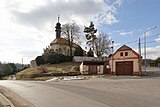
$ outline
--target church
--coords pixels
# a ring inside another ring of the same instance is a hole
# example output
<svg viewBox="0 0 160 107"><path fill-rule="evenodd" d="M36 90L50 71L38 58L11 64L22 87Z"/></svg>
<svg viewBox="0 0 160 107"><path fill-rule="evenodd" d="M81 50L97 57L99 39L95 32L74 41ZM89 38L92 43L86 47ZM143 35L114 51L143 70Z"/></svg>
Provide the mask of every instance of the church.
<svg viewBox="0 0 160 107"><path fill-rule="evenodd" d="M66 39L61 37L61 25L59 21L59 17L58 16L58 21L55 28L56 28L55 33L56 31L56 38L50 43L50 47L52 51L57 53L60 54L67 55L67 56L71 55L70 52L70 48L68 44L69 44L67 40ZM78 44L74 43L72 45L72 55L74 55L76 49L78 48L82 49Z"/></svg>

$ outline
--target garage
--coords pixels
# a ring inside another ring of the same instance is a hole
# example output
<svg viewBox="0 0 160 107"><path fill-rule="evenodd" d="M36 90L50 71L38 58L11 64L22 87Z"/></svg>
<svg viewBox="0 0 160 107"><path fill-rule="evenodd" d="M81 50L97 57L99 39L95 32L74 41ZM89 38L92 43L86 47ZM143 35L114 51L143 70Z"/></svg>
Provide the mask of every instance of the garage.
<svg viewBox="0 0 160 107"><path fill-rule="evenodd" d="M111 55L109 57L109 62L111 69L110 73L109 71L110 74L121 75L141 75L141 59L142 57L136 52L131 48L125 45L124 45L121 47L115 52Z"/></svg>
<svg viewBox="0 0 160 107"><path fill-rule="evenodd" d="M116 62L116 75L132 75L133 73L133 62L131 61L123 61L121 62Z"/></svg>

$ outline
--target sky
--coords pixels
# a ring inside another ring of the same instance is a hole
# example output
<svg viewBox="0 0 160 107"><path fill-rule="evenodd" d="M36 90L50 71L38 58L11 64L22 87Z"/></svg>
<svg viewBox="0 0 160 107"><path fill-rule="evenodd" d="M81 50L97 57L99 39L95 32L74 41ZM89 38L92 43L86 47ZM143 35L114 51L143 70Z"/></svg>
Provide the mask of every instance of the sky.
<svg viewBox="0 0 160 107"><path fill-rule="evenodd" d="M114 41L114 50L125 44L137 51L138 45L138 39L141 38L142 55L143 57L144 49L144 32L146 32L147 44L147 58L151 59L155 59L160 56L160 20L159 22L160 16L159 12L160 8L160 0L0 0L0 62L22 63L23 58L23 63L28 64L32 60L43 53L43 49L49 45L55 38L55 27L57 20L58 15L60 15L60 22L62 25L68 22L75 21L80 27L83 32L84 27L85 26L89 26L91 20L99 32L107 33L110 38ZM81 35L81 39L85 38L83 33ZM81 45L85 47L85 42L82 42ZM155 29L151 29L151 28L155 26L157 27ZM149 29L152 30L147 31Z"/></svg>

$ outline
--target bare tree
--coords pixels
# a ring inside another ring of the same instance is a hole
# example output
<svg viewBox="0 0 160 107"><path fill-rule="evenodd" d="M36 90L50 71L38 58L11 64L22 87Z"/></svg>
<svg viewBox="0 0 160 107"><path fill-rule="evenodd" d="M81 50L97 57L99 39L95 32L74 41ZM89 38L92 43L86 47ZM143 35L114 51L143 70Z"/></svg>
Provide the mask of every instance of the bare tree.
<svg viewBox="0 0 160 107"><path fill-rule="evenodd" d="M95 51L97 56L102 58L103 55L106 55L110 53L111 48L110 47L111 41L108 36L107 34L103 33L99 33L99 35L95 42Z"/></svg>
<svg viewBox="0 0 160 107"><path fill-rule="evenodd" d="M75 22L70 22L72 23L69 22L63 25L62 26L62 35L67 39L69 47L70 47L70 54L72 57L73 53L72 52L73 42L77 40L79 36L80 32L80 28L79 27Z"/></svg>

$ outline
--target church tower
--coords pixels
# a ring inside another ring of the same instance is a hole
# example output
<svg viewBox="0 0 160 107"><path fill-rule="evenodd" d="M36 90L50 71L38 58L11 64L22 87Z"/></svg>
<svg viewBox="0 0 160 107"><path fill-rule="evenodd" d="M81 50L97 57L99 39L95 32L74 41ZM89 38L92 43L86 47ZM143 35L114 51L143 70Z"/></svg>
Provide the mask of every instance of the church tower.
<svg viewBox="0 0 160 107"><path fill-rule="evenodd" d="M58 15L58 21L55 28L56 28L55 33L56 31L56 39L60 38L61 36L61 24L59 22L60 17Z"/></svg>

